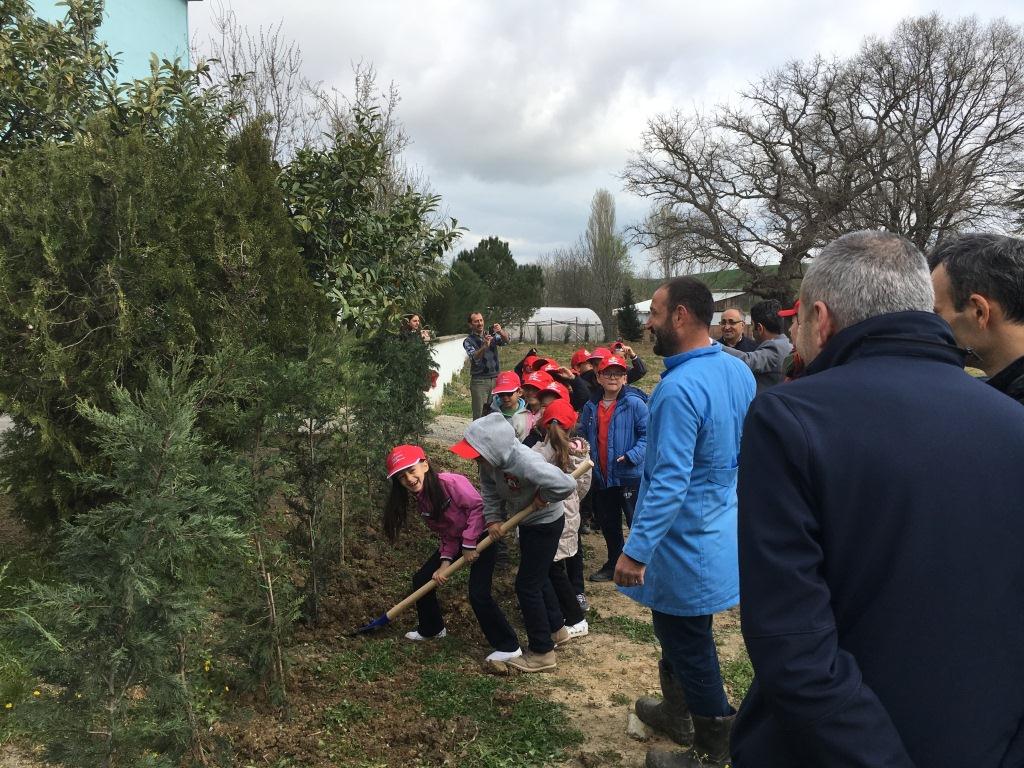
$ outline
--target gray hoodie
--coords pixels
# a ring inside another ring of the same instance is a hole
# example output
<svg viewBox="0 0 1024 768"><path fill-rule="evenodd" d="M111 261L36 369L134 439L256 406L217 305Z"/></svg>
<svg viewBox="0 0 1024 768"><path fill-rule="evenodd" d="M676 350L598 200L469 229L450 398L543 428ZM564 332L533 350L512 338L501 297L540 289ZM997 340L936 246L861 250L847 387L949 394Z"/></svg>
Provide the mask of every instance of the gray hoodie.
<svg viewBox="0 0 1024 768"><path fill-rule="evenodd" d="M576 491L576 480L548 462L537 452L519 442L512 426L500 413L493 413L473 421L465 430L465 440L478 452L488 465L480 465L480 478L485 520L488 524L501 521L506 502L514 514L529 505L538 494L549 503L527 517L521 525L531 525L552 522L564 516L563 501Z"/></svg>

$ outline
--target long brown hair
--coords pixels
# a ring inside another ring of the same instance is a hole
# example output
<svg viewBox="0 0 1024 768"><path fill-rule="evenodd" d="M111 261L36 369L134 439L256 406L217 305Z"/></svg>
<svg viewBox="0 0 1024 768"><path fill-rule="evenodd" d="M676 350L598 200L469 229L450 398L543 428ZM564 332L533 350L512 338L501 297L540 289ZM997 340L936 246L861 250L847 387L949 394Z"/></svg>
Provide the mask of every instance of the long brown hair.
<svg viewBox="0 0 1024 768"><path fill-rule="evenodd" d="M405 524L412 496L399 479L401 472L392 477L390 493L385 504L383 516L384 531L389 541L395 542ZM449 500L441 481L430 464L424 476L424 492L429 502L429 518L435 522L439 520Z"/></svg>
<svg viewBox="0 0 1024 768"><path fill-rule="evenodd" d="M565 472L571 472L571 462L569 436L567 430L556 421L551 421L546 425L547 435L547 440L553 451L553 463Z"/></svg>

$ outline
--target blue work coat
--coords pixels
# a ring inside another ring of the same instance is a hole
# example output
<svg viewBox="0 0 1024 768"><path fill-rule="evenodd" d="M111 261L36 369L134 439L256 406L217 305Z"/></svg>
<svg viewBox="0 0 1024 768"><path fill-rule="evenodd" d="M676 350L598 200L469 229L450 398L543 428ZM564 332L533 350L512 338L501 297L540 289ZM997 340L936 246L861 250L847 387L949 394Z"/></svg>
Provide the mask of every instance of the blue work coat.
<svg viewBox="0 0 1024 768"><path fill-rule="evenodd" d="M627 596L659 612L682 616L708 615L734 606L739 600L736 530L736 478L743 420L755 392L755 379L745 363L724 353L719 342L664 359L666 369L649 402L650 413L646 457L634 519L623 553L647 566L644 585L621 589Z"/></svg>

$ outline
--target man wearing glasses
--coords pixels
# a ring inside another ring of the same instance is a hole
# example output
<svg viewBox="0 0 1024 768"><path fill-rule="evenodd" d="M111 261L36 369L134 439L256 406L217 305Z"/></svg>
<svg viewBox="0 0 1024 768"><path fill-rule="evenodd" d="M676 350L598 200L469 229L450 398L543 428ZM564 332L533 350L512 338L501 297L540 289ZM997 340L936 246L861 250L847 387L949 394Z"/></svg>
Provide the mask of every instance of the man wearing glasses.
<svg viewBox="0 0 1024 768"><path fill-rule="evenodd" d="M728 309L723 311L719 323L721 331L721 335L719 340L722 345L744 352L751 352L756 349L757 343L745 334L746 325L742 311L736 309Z"/></svg>

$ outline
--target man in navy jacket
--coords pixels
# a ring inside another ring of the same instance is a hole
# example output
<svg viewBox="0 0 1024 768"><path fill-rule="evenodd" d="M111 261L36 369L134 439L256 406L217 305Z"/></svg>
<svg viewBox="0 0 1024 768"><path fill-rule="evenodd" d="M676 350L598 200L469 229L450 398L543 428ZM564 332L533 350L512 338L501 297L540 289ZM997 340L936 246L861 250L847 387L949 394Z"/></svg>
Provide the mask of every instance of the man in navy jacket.
<svg viewBox="0 0 1024 768"><path fill-rule="evenodd" d="M731 733L734 768L878 768L1008 768L1024 765L1024 476L1024 423L1017 403L966 374L948 323L932 313L933 295L927 262L912 244L892 234L876 231L851 233L829 244L812 262L801 285L797 350L808 365L805 377L758 395L745 420L739 475L739 545L743 633L756 675Z"/></svg>

